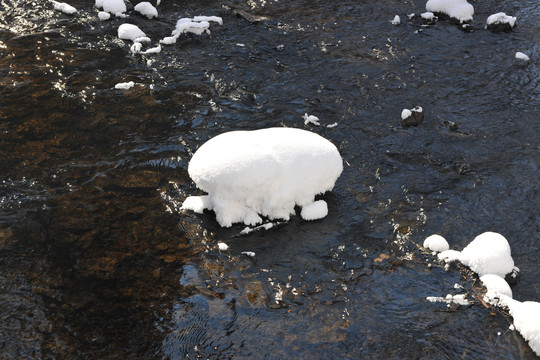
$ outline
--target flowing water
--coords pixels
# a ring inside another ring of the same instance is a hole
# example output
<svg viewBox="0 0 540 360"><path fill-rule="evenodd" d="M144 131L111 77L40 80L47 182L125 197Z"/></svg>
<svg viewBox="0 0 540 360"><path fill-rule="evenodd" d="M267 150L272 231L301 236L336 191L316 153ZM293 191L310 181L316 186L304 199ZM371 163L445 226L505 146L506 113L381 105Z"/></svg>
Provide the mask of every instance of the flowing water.
<svg viewBox="0 0 540 360"><path fill-rule="evenodd" d="M426 28L407 20L406 14L425 12L425 1L164 1L158 7L159 19L148 20L129 11L129 18L99 21L93 1L72 0L79 12L66 16L44 0L0 0L0 357L4 359L257 359L313 358L328 359L535 359L535 355L518 333L510 330L511 319L504 311L481 303L483 288L474 274L459 265L446 269L419 246L432 233L444 234L453 249L461 249L482 231L498 231L508 239L522 279L513 289L515 299L540 301L539 110L540 6L537 0L471 1L475 8L474 32L465 32L446 20ZM269 230L240 234L244 226L220 229L211 211L201 215L177 210L187 196L199 193L186 172L190 156L206 140L225 131L275 126L299 127L314 131L336 144L344 160L344 171L332 192L322 196L329 203L329 216L309 223L296 217ZM153 40L150 46L171 33L178 18L212 14L223 18L223 25L211 24L211 34L181 36L176 43L153 55L130 54L130 42L117 39L117 27L126 21L137 25ZM493 33L483 28L487 16L502 11L517 17L517 27L509 33ZM401 109L422 106L426 117L418 127L401 127ZM466 293L470 306L428 302L425 297ZM303 125L304 112L320 117L321 126ZM513 58L517 50L530 55L529 64ZM115 83L135 81L132 89L115 90ZM403 22L396 27L389 22L397 13ZM224 242L231 248L220 252L216 243Z"/></svg>

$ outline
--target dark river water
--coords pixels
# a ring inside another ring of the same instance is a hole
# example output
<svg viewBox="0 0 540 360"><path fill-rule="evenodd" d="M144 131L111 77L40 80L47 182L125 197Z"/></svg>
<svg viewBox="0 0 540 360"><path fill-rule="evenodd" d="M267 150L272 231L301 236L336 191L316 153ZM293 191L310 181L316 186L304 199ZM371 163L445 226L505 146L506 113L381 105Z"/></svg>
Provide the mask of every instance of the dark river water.
<svg viewBox="0 0 540 360"><path fill-rule="evenodd" d="M182 1L162 0L159 19L150 20L128 11L129 18L99 21L93 0L67 1L79 11L72 16L53 10L52 3L42 0L0 0L0 359L303 359L536 359L524 339L509 328L512 320L505 311L482 304L483 288L475 275L460 265L446 268L420 247L427 236L438 232L458 251L483 231L496 231L507 237L522 278L512 289L517 300L540 301L540 194L539 190L540 80L540 3L536 0L470 1L476 9L471 33L445 20L427 28L407 20L406 14L425 12L425 1L320 1L316 0ZM344 160L344 170L333 191L323 196L330 206L327 218L307 223L298 216L269 230L240 235L243 225L220 229L212 212L197 214L177 210L186 196L199 194L186 171L191 154L207 140L225 131L255 129L279 126L312 130L336 144ZM179 17L222 16L224 25L212 23L209 34L181 36L176 43L153 55L130 54L131 41L118 40L117 28L126 21L137 25L153 40L149 47L171 33ZM488 15L503 11L517 18L517 27L508 33L493 33L483 28ZM401 127L401 110L417 105L424 108L425 120L417 127ZM470 306L427 302L426 297L466 293ZM322 126L304 125L304 112L318 116ZM115 90L115 83L135 81L132 89ZM532 58L529 63L514 59L518 50ZM220 252L216 243L224 242L231 248ZM401 25L389 23L398 13Z"/></svg>

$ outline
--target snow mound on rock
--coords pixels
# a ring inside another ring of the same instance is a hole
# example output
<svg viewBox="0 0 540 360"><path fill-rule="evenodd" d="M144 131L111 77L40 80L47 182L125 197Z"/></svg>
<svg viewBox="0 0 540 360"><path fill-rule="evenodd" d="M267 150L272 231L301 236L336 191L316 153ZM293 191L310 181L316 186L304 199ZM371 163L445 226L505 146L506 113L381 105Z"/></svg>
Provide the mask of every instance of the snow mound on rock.
<svg viewBox="0 0 540 360"><path fill-rule="evenodd" d="M451 18L458 20L461 23L473 20L474 9L472 5L465 0L428 0L426 4L426 9L428 12L439 13L445 14Z"/></svg>
<svg viewBox="0 0 540 360"><path fill-rule="evenodd" d="M247 225L255 225L262 222L260 215L273 219L288 219L294 214L296 205L303 207L302 215L305 220L313 220L326 216L328 211L326 203L322 200L314 202L315 195L330 191L343 170L342 159L336 147L329 141L317 134L304 130L292 128L270 128L250 131L234 131L221 134L209 140L196 151L189 164L188 171L190 176L199 188L209 194L205 197L187 197L181 208L201 212L205 209L214 210L217 220L221 226L228 227L235 223L242 222Z"/></svg>

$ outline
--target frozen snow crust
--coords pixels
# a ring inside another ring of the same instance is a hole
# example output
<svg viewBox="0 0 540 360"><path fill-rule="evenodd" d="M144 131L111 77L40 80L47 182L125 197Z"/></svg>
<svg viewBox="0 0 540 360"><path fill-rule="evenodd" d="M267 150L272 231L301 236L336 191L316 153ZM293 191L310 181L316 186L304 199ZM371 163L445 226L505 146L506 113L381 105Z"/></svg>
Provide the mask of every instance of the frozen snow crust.
<svg viewBox="0 0 540 360"><path fill-rule="evenodd" d="M336 147L329 141L317 134L304 130L292 128L269 128L250 131L234 131L221 134L209 140L196 151L189 164L188 171L190 176L199 188L207 192L209 196L195 197L188 197L181 208L200 212L205 209L214 210L217 220L221 226L228 227L235 223L242 222L247 225L255 225L262 222L260 215L273 219L289 219L296 205L306 208L301 215L305 220L314 220L326 216L328 210L325 202L321 200L314 202L315 195L330 191L343 170L342 159Z"/></svg>

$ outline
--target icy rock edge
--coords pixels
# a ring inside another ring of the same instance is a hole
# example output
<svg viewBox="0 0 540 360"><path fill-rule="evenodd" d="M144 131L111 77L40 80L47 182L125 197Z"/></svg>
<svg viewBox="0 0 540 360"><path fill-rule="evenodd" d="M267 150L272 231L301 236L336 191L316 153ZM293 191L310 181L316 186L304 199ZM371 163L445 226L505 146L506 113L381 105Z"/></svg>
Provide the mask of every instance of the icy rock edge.
<svg viewBox="0 0 540 360"><path fill-rule="evenodd" d="M261 215L271 220L278 219L289 220L291 215L295 213L295 206L302 207L301 217L306 220L314 220L326 217L328 210L325 200L315 201L315 196L332 190L343 169L342 159L335 145L316 133L296 128L268 128L254 131L233 131L221 134L207 141L195 152L188 166L188 173L199 189L208 192L207 196L189 196L182 205L182 209L201 213L205 209L215 211L217 222L223 227L230 227L234 223L243 223L250 226L262 223Z"/></svg>

